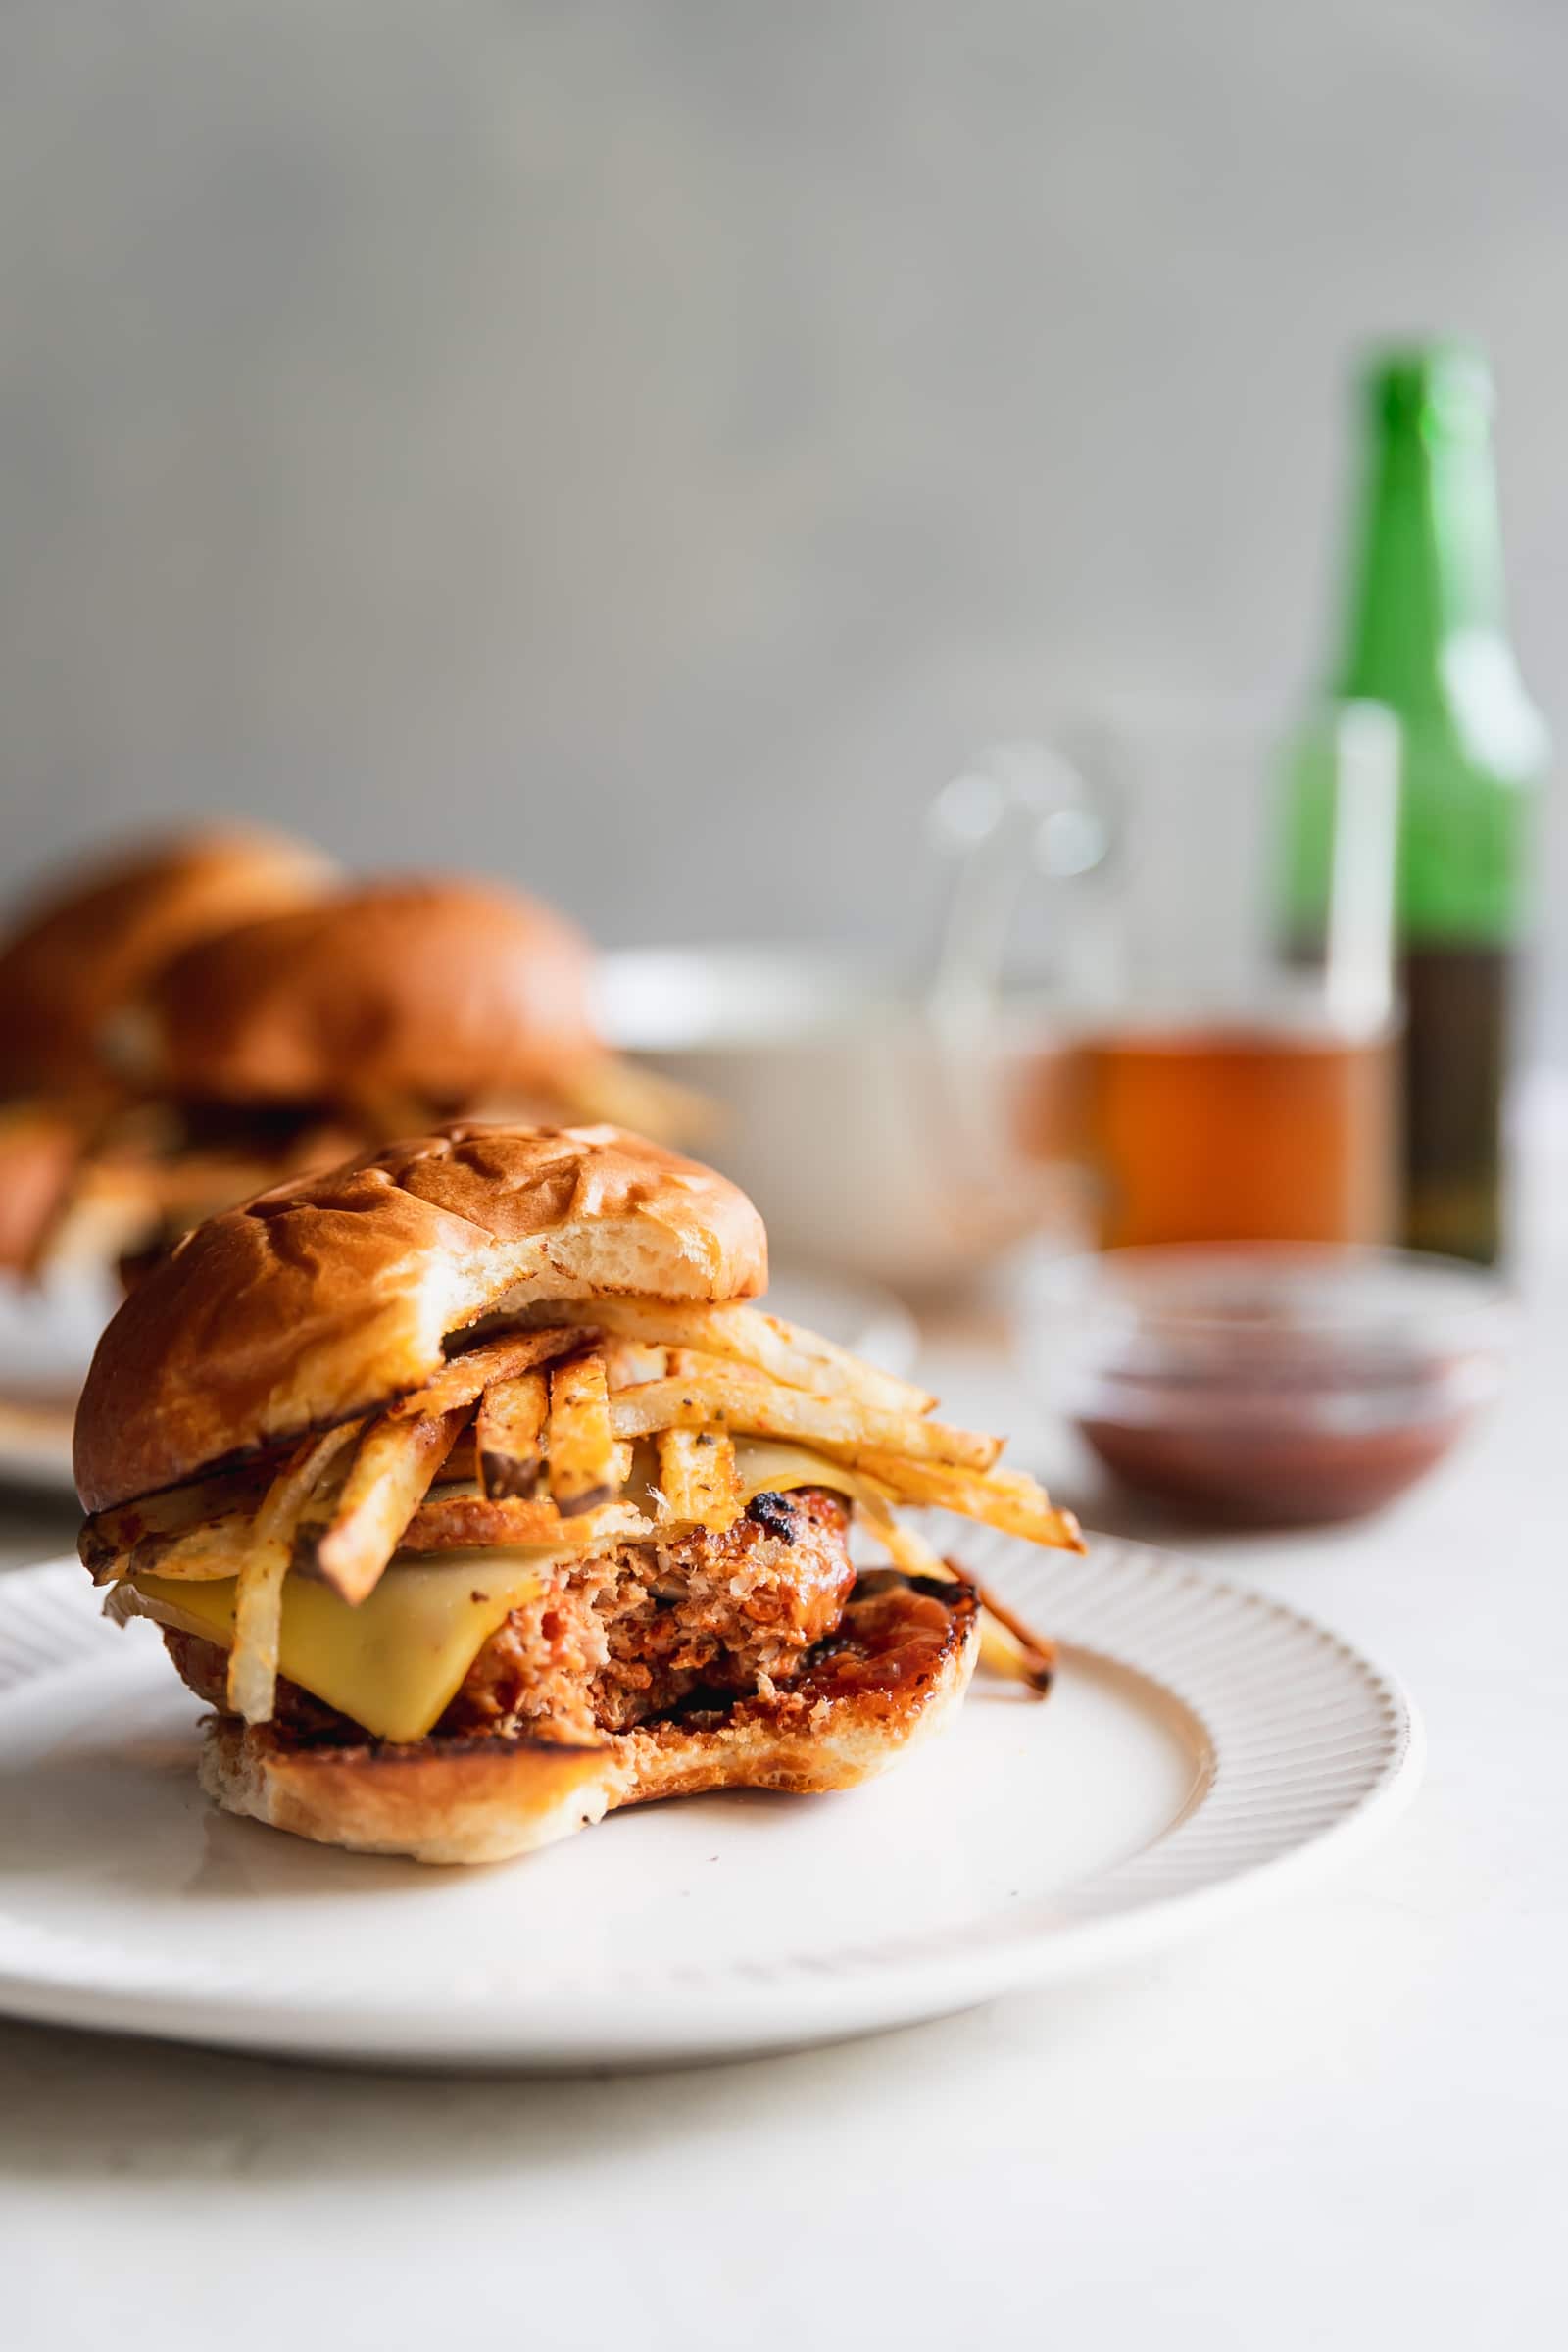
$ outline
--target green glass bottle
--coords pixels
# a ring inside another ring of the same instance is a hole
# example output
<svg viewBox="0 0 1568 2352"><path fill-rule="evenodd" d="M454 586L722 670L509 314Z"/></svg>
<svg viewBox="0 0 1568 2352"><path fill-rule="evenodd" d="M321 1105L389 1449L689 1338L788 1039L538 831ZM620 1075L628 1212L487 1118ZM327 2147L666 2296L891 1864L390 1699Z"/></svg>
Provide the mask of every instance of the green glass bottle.
<svg viewBox="0 0 1568 2352"><path fill-rule="evenodd" d="M1486 361L1465 345L1440 344L1376 356L1364 374L1365 463L1345 640L1327 690L1328 710L1303 731L1296 762L1288 850L1290 923L1298 940L1308 940L1325 900L1333 841L1335 776L1325 751L1333 709L1348 701L1381 703L1396 715L1402 744L1396 925L1405 1017L1403 1056L1403 1237L1407 1246L1493 1262L1502 1245L1502 1117L1520 962L1527 933L1536 804L1549 750L1544 721L1524 691L1507 633L1491 429L1492 391Z"/></svg>

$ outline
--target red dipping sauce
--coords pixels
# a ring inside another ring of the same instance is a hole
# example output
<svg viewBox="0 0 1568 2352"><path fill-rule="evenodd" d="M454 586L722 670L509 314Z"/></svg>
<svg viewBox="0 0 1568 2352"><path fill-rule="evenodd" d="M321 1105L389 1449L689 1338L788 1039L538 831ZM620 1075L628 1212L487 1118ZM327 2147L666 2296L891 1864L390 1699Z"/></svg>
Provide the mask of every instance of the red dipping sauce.
<svg viewBox="0 0 1568 2352"><path fill-rule="evenodd" d="M1025 1349L1050 1397L1123 1485L1206 1524L1306 1525L1355 1518L1387 1505L1443 1458L1500 1388L1512 1309L1494 1279L1458 1262L1386 1250L1256 1246L1135 1249L1056 1261L1032 1286Z"/></svg>

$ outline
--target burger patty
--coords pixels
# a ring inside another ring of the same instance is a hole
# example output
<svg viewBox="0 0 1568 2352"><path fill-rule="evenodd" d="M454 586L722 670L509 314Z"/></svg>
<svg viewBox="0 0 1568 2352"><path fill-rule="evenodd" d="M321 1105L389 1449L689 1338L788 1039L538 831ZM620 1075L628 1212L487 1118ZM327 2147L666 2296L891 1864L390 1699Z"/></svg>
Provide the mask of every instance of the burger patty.
<svg viewBox="0 0 1568 2352"><path fill-rule="evenodd" d="M631 1728L700 1698L769 1692L799 1676L811 1648L836 1630L857 1576L848 1551L849 1506L840 1495L817 1490L760 1494L722 1535L701 1528L670 1544L638 1543L564 1566L547 1592L510 1614L482 1646L434 1731L439 1735L540 1733L569 1740ZM298 1740L363 1741L362 1729L284 1678L278 1680L273 1720ZM178 1672L195 1692L221 1711L225 1704L226 1652L197 1637L167 1627L163 1637Z"/></svg>
<svg viewBox="0 0 1568 2352"><path fill-rule="evenodd" d="M535 1728L581 1736L584 1731L623 1731L681 1704L697 1691L751 1692L798 1674L806 1651L836 1628L856 1577L848 1549L849 1506L836 1494L808 1490L760 1495L723 1535L698 1529L675 1544L633 1544L574 1566L561 1587L513 1613L480 1651L438 1729L447 1734Z"/></svg>

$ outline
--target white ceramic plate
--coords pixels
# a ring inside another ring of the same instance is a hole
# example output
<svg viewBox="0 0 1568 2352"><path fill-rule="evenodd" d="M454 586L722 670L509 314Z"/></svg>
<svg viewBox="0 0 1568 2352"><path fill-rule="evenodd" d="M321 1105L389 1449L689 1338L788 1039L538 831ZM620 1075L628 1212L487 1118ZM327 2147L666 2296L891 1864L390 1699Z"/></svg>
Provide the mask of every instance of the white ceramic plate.
<svg viewBox="0 0 1568 2352"><path fill-rule="evenodd" d="M119 1302L119 1292L106 1282L72 1275L37 1293L0 1282L0 1481L73 1494L72 1438L74 1404L101 1329ZM918 1332L911 1316L896 1298L875 1286L786 1268L775 1274L765 1302L772 1311L814 1331L897 1375L910 1371L918 1347Z"/></svg>
<svg viewBox="0 0 1568 2352"><path fill-rule="evenodd" d="M970 1531L964 1547L977 1572L1069 1642L1057 1688L1045 1705L978 1682L956 1727L880 1783L828 1799L735 1793L630 1811L522 1863L454 1873L318 1848L210 1810L194 1787L197 1704L177 1684L149 1627L110 1628L79 1567L58 1563L0 1579L0 2010L59 2022L352 2062L545 2068L666 2063L805 2044L944 2014L1018 1986L1066 1979L1167 1941L1310 1876L1389 1825L1416 1785L1420 1740L1399 1689L1335 1637L1266 1597L1218 1583L1179 1557L1102 1538L1082 1561Z"/></svg>

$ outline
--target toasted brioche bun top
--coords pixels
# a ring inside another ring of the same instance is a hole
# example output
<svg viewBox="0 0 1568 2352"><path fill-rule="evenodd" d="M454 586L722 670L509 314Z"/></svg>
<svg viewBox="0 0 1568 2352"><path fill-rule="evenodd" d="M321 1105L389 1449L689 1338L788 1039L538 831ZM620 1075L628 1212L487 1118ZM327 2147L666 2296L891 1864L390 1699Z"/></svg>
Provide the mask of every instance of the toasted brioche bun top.
<svg viewBox="0 0 1568 2352"><path fill-rule="evenodd" d="M135 854L79 869L74 880L26 906L0 954L0 1093L60 1092L103 1074L102 1038L107 1021L190 944L234 924L281 911L319 896L330 884L331 867L317 850L260 829L236 827L194 831L147 846Z"/></svg>
<svg viewBox="0 0 1568 2352"><path fill-rule="evenodd" d="M323 1174L294 1180L195 1229L126 1299L98 1343L75 1422L75 1480L89 1512L131 1500L318 1426L329 1425L419 1388L444 1362L443 1341L486 1314L542 1299L625 1295L711 1302L754 1297L766 1286L766 1235L751 1200L717 1173L612 1126L562 1129L455 1124Z"/></svg>
<svg viewBox="0 0 1568 2352"><path fill-rule="evenodd" d="M350 1099L375 1107L415 1102L451 1113L505 1100L509 1092L534 1096L601 1054L588 1007L594 955L585 939L563 917L521 894L474 882L376 882L202 943L158 976L142 1006L146 1076L178 1094L228 1102L270 1102Z"/></svg>

